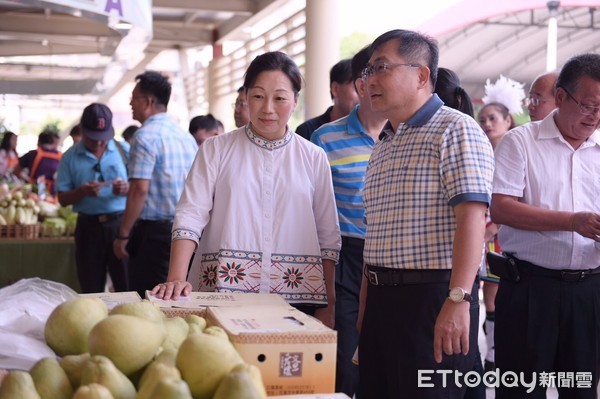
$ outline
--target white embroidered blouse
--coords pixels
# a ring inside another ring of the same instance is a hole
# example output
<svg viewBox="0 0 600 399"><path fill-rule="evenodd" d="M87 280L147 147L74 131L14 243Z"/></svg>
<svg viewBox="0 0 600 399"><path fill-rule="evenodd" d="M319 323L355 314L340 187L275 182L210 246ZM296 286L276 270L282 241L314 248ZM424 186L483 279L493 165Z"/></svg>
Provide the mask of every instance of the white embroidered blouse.
<svg viewBox="0 0 600 399"><path fill-rule="evenodd" d="M269 141L257 135L247 126L231 132L209 139L200 148L187 178L184 190L176 210L173 228L173 239L188 239L197 242L197 249L188 278L195 291L215 291L278 293L290 303L327 305L326 290L321 259L338 260L341 241L330 169L326 155L322 149L288 130L284 137L275 141Z"/></svg>

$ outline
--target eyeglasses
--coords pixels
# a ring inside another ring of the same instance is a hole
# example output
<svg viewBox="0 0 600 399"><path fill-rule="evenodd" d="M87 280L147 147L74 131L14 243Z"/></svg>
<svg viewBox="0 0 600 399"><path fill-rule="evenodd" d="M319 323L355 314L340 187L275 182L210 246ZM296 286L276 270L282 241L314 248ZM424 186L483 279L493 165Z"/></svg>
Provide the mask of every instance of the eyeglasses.
<svg viewBox="0 0 600 399"><path fill-rule="evenodd" d="M385 73L390 70L394 68L402 66L414 68L419 68L423 66L419 64L409 63L400 63L390 64L383 62L377 62L372 65L367 65L367 67L363 69L361 76L363 80L367 80L370 77L374 75L379 75Z"/></svg>
<svg viewBox="0 0 600 399"><path fill-rule="evenodd" d="M530 96L530 97L524 99L523 102L525 106L534 106L536 107L540 105L541 104L551 101L550 99L544 99Z"/></svg>
<svg viewBox="0 0 600 399"><path fill-rule="evenodd" d="M600 112L600 107L597 106L587 105L582 104L574 98L570 92L565 88L561 87L567 94L578 106L581 113L581 114L586 115L595 115L595 114Z"/></svg>
<svg viewBox="0 0 600 399"><path fill-rule="evenodd" d="M233 109L240 107L238 108L246 108L248 105L248 103L243 101L237 101L231 105Z"/></svg>
<svg viewBox="0 0 600 399"><path fill-rule="evenodd" d="M102 172L100 164L100 162L98 162L98 163L94 165L93 170L98 173L99 173L99 177L98 181L100 182L104 182L105 181Z"/></svg>

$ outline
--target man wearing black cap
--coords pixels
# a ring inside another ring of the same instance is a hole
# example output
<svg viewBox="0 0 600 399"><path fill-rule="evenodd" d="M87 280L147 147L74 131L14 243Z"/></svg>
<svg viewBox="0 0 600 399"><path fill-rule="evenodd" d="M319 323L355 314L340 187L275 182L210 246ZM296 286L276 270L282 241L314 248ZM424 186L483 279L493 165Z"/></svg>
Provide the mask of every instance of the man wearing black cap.
<svg viewBox="0 0 600 399"><path fill-rule="evenodd" d="M93 103L85 108L81 118L82 140L67 150L59 163L56 187L60 204L64 206L73 205L73 210L78 213L77 225L75 232L75 254L79 280L82 292L88 293L105 291L107 269L116 291L128 291L127 264L114 255L112 248L122 218L126 203L126 195L128 191L127 171L123 154L127 156L130 146L126 143L117 143L114 139L114 130L112 124L112 112L105 104Z"/></svg>

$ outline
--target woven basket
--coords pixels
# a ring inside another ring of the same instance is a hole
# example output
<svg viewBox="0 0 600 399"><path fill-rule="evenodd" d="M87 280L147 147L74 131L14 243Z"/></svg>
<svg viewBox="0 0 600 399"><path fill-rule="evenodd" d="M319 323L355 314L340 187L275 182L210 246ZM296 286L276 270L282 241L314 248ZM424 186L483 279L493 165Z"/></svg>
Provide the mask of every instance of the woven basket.
<svg viewBox="0 0 600 399"><path fill-rule="evenodd" d="M40 237L41 224L37 224L25 225L4 225L0 226L0 239L4 238L25 239L36 239Z"/></svg>
<svg viewBox="0 0 600 399"><path fill-rule="evenodd" d="M74 230L67 226L64 230L57 228L54 226L44 225L42 224L38 234L41 239L70 239L74 234Z"/></svg>

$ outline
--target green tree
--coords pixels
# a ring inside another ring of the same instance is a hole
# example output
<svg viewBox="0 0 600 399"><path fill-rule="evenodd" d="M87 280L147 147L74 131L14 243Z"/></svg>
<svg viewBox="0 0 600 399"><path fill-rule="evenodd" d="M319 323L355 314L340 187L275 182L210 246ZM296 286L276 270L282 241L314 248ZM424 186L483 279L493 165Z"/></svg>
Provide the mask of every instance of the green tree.
<svg viewBox="0 0 600 399"><path fill-rule="evenodd" d="M349 35L342 38L340 44L340 58L343 59L352 57L360 50L365 46L370 44L375 38L373 35L362 32L354 32Z"/></svg>
<svg viewBox="0 0 600 399"><path fill-rule="evenodd" d="M45 131L51 131L55 133L60 133L61 129L61 128L64 124L65 123L61 120L57 119L48 119L45 123L45 124L40 131L40 132Z"/></svg>

